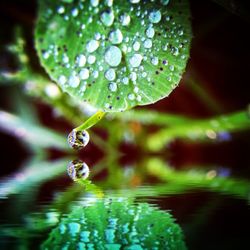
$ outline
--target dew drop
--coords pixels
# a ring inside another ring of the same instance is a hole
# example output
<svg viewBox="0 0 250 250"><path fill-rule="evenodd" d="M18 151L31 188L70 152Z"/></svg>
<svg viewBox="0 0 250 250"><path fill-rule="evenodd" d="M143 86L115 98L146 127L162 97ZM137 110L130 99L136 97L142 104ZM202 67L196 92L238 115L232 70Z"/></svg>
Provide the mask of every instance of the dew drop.
<svg viewBox="0 0 250 250"><path fill-rule="evenodd" d="M65 63L65 64L69 62L69 59L67 55L64 55L62 61L63 59L63 63Z"/></svg>
<svg viewBox="0 0 250 250"><path fill-rule="evenodd" d="M130 24L131 18L127 13L125 13L120 16L120 21L123 27L124 26L128 26Z"/></svg>
<svg viewBox="0 0 250 250"><path fill-rule="evenodd" d="M126 86L129 82L129 78L128 77L124 77L122 80L122 81Z"/></svg>
<svg viewBox="0 0 250 250"><path fill-rule="evenodd" d="M170 71L174 71L174 66L172 65L169 66Z"/></svg>
<svg viewBox="0 0 250 250"><path fill-rule="evenodd" d="M135 99L135 95L132 93L131 92L128 96L129 101L130 100L134 100Z"/></svg>
<svg viewBox="0 0 250 250"><path fill-rule="evenodd" d="M133 67L139 67L143 58L141 54L134 54L129 60L130 65Z"/></svg>
<svg viewBox="0 0 250 250"><path fill-rule="evenodd" d="M98 78L99 74L100 73L96 70L94 71L93 72L93 76L94 78Z"/></svg>
<svg viewBox="0 0 250 250"><path fill-rule="evenodd" d="M121 29L117 29L112 31L111 31L109 35L109 40L110 40L112 44L119 44L121 43L123 39L123 35L121 31L119 30Z"/></svg>
<svg viewBox="0 0 250 250"><path fill-rule="evenodd" d="M79 67L83 67L84 66L86 62L86 58L85 55L82 54L78 56L77 55L76 62L77 63Z"/></svg>
<svg viewBox="0 0 250 250"><path fill-rule="evenodd" d="M105 26L109 27L113 24L114 20L114 14L112 10L108 10L103 12L102 12L101 16L101 20L102 22Z"/></svg>
<svg viewBox="0 0 250 250"><path fill-rule="evenodd" d="M99 42L95 40L92 40L88 42L86 46L87 51L90 53L94 52L99 46Z"/></svg>
<svg viewBox="0 0 250 250"><path fill-rule="evenodd" d="M59 6L61 7L58 7L57 12L59 14L63 14L65 12L65 8L63 6Z"/></svg>
<svg viewBox="0 0 250 250"><path fill-rule="evenodd" d="M137 79L137 74L135 72L131 72L130 77L130 78L134 83Z"/></svg>
<svg viewBox="0 0 250 250"><path fill-rule="evenodd" d="M72 87L75 88L79 86L80 82L80 80L78 76L73 75L72 74L69 78L68 84Z"/></svg>
<svg viewBox="0 0 250 250"><path fill-rule="evenodd" d="M74 160L70 162L67 168L68 175L72 178L73 181L77 181L79 179L87 179L89 175L89 168L87 164L86 163L79 160Z"/></svg>
<svg viewBox="0 0 250 250"><path fill-rule="evenodd" d="M95 32L95 38L96 40L100 40L101 39L101 35L98 31L96 34Z"/></svg>
<svg viewBox="0 0 250 250"><path fill-rule="evenodd" d="M114 46L110 46L105 52L104 58L107 64L111 65L110 66L114 67L118 66L121 62L122 56L121 50L118 47Z"/></svg>
<svg viewBox="0 0 250 250"><path fill-rule="evenodd" d="M150 39L146 39L144 42L144 47L147 48L151 48L152 46L152 40Z"/></svg>
<svg viewBox="0 0 250 250"><path fill-rule="evenodd" d="M158 10L153 10L153 11L149 13L149 21L152 23L159 23L161 19L161 12Z"/></svg>
<svg viewBox="0 0 250 250"><path fill-rule="evenodd" d="M135 3L139 3L141 1L139 0L130 0L130 3L135 4Z"/></svg>
<svg viewBox="0 0 250 250"><path fill-rule="evenodd" d="M66 83L67 79L64 75L61 75L60 77L59 75L58 82L60 85L64 85Z"/></svg>
<svg viewBox="0 0 250 250"><path fill-rule="evenodd" d="M111 92L116 92L117 90L117 84L115 82L111 82L111 84L110 82L108 87Z"/></svg>
<svg viewBox="0 0 250 250"><path fill-rule="evenodd" d="M142 98L139 94L136 99L137 99L138 103L139 102L143 99Z"/></svg>
<svg viewBox="0 0 250 250"><path fill-rule="evenodd" d="M97 7L99 3L99 0L91 0L90 2L93 7Z"/></svg>
<svg viewBox="0 0 250 250"><path fill-rule="evenodd" d="M113 0L105 0L105 4L109 7L112 7L113 3Z"/></svg>
<svg viewBox="0 0 250 250"><path fill-rule="evenodd" d="M158 65L159 61L158 57L154 57L151 59L151 63L154 65Z"/></svg>
<svg viewBox="0 0 250 250"><path fill-rule="evenodd" d="M89 138L89 134L86 130L80 131L76 131L78 130L73 129L68 136L68 142L69 146L73 148L74 149L79 150L86 146L89 142L90 136Z"/></svg>
<svg viewBox="0 0 250 250"><path fill-rule="evenodd" d="M139 92L139 88L137 86L134 88L134 92L137 93Z"/></svg>
<svg viewBox="0 0 250 250"><path fill-rule="evenodd" d="M150 27L146 29L146 36L149 38L153 38L155 34L155 31L153 27Z"/></svg>
<svg viewBox="0 0 250 250"><path fill-rule="evenodd" d="M50 56L48 52L44 52L43 55L43 56L44 59L48 59L49 57Z"/></svg>
<svg viewBox="0 0 250 250"><path fill-rule="evenodd" d="M115 80L116 77L116 73L114 69L112 68L108 69L105 73L105 78L109 81L111 81Z"/></svg>
<svg viewBox="0 0 250 250"><path fill-rule="evenodd" d="M78 8L77 10L76 8L72 10L71 13L73 17L76 17L78 14Z"/></svg>
<svg viewBox="0 0 250 250"><path fill-rule="evenodd" d="M89 70L87 68L83 68L79 73L79 75L80 79L85 80L89 78Z"/></svg>
<svg viewBox="0 0 250 250"><path fill-rule="evenodd" d="M87 60L89 64L94 64L96 60L96 57L94 55L90 55L89 57L88 55L88 60Z"/></svg>
<svg viewBox="0 0 250 250"><path fill-rule="evenodd" d="M138 51L140 48L140 43L137 41L135 41L133 45L133 47L134 51Z"/></svg>

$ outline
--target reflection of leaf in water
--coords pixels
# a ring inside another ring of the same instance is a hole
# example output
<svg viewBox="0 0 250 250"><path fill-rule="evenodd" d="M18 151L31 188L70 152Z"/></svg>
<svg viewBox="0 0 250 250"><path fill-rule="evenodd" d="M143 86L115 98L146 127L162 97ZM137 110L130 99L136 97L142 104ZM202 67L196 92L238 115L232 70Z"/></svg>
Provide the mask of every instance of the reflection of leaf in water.
<svg viewBox="0 0 250 250"><path fill-rule="evenodd" d="M141 249L186 249L184 244L182 232L180 228L174 221L172 217L169 213L160 210L145 203L134 204L124 199L119 200L105 199L97 202L93 205L86 207L76 207L66 218L62 219L58 226L50 234L48 239L42 244L42 249L60 249L66 247L65 249Z"/></svg>

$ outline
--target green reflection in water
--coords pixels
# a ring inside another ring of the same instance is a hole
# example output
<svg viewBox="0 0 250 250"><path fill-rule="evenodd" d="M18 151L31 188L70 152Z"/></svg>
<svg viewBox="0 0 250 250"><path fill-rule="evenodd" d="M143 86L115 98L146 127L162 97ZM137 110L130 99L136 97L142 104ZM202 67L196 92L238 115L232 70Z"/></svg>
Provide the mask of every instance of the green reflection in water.
<svg viewBox="0 0 250 250"><path fill-rule="evenodd" d="M119 249L135 250L146 249L186 249L181 229L169 213L161 210L146 203L140 203L134 204L126 199L121 198L117 199L104 199L96 201L94 204L87 206L76 206L71 213L61 220L57 227L53 229L48 238L42 245L42 249Z"/></svg>

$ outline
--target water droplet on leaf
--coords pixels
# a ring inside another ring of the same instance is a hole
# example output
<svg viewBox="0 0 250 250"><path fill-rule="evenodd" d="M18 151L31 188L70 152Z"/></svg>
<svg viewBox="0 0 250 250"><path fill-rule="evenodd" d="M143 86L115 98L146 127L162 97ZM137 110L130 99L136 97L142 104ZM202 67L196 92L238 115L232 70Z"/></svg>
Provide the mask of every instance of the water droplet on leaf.
<svg viewBox="0 0 250 250"><path fill-rule="evenodd" d="M110 40L112 44L120 44L122 42L123 38L122 31L121 33L120 29L116 29L116 30L111 31L109 35L109 40Z"/></svg>
<svg viewBox="0 0 250 250"><path fill-rule="evenodd" d="M131 18L127 13L125 13L120 16L120 21L123 26L128 26L130 24Z"/></svg>
<svg viewBox="0 0 250 250"><path fill-rule="evenodd" d="M110 81L113 81L116 77L116 73L114 69L112 68L108 69L105 73L105 78Z"/></svg>
<svg viewBox="0 0 250 250"><path fill-rule="evenodd" d="M92 40L88 42L86 46L86 50L90 53L94 52L99 46L99 42L95 40Z"/></svg>
<svg viewBox="0 0 250 250"><path fill-rule="evenodd" d="M161 19L161 12L158 10L152 10L154 11L150 12L149 17L149 21L152 23L159 23Z"/></svg>
<svg viewBox="0 0 250 250"><path fill-rule="evenodd" d="M109 85L109 90L112 92L116 92L117 90L117 84L115 82L111 82Z"/></svg>
<svg viewBox="0 0 250 250"><path fill-rule="evenodd" d="M138 54L134 54L129 60L130 65L133 67L139 67L143 58L142 55Z"/></svg>
<svg viewBox="0 0 250 250"><path fill-rule="evenodd" d="M121 61L122 57L122 55L121 51L118 47L114 46L110 46L105 52L104 58L106 62L107 63L111 66L115 67L119 65Z"/></svg>
<svg viewBox="0 0 250 250"><path fill-rule="evenodd" d="M146 29L146 36L149 38L153 38L155 34L155 31L153 27L148 27L150 28Z"/></svg>
<svg viewBox="0 0 250 250"><path fill-rule="evenodd" d="M112 10L106 10L108 11L104 11L101 15L101 20L104 25L108 27L112 25L114 21L114 14Z"/></svg>

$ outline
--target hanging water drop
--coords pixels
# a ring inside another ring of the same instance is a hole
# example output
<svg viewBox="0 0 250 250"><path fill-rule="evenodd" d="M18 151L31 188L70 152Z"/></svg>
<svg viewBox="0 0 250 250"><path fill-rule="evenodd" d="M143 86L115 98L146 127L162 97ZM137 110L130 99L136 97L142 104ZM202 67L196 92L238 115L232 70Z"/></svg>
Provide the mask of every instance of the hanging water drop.
<svg viewBox="0 0 250 250"><path fill-rule="evenodd" d="M88 178L89 174L89 169L88 165L80 160L74 160L70 162L67 168L68 175L72 178L73 181L78 181L76 180L82 179L84 180Z"/></svg>
<svg viewBox="0 0 250 250"><path fill-rule="evenodd" d="M80 131L73 129L68 136L68 142L69 146L73 148L74 149L79 150L86 146L89 142L90 136L89 138L89 134L86 130Z"/></svg>

